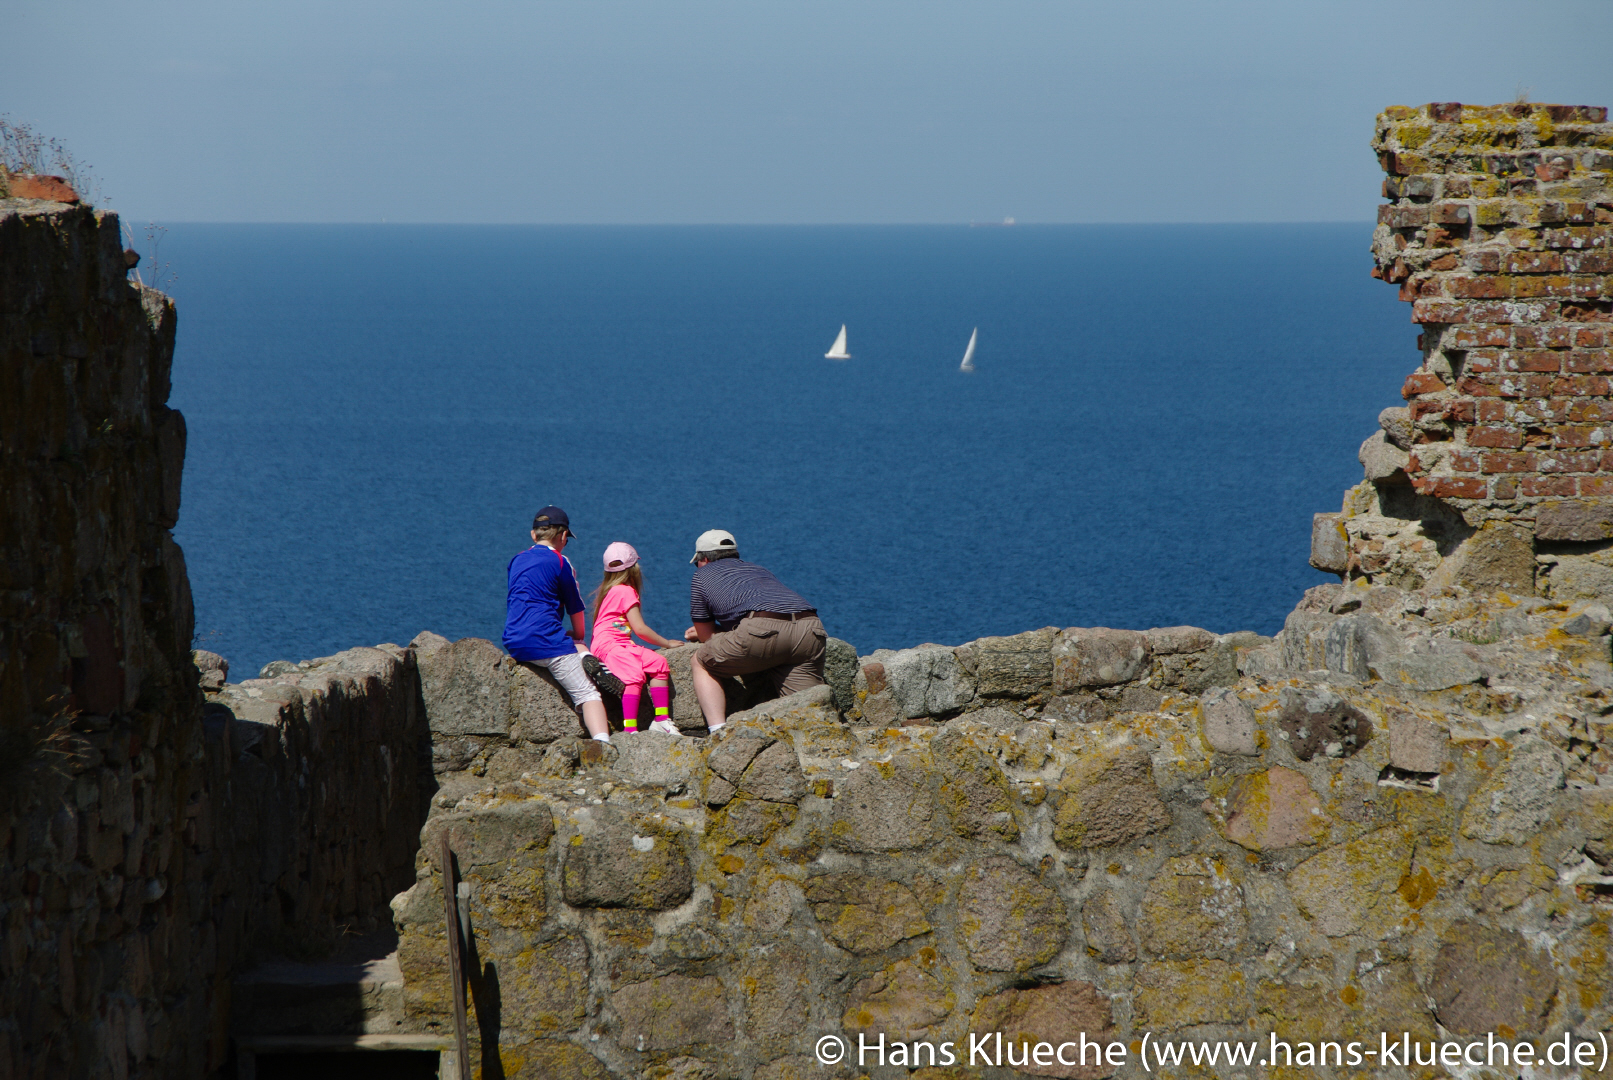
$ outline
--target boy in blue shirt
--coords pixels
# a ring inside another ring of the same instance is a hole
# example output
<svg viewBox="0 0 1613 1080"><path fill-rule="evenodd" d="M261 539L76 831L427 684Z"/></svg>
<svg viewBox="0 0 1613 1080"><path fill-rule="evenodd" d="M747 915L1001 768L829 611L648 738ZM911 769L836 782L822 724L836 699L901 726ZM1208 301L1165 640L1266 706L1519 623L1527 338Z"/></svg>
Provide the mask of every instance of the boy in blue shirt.
<svg viewBox="0 0 1613 1080"><path fill-rule="evenodd" d="M502 645L514 660L546 667L581 712L584 723L593 739L609 742L609 726L601 695L584 670L584 606L574 568L562 553L572 535L566 513L552 504L537 512L532 529L533 546L515 556L508 565L507 616ZM570 621L571 630L564 629L564 621Z"/></svg>

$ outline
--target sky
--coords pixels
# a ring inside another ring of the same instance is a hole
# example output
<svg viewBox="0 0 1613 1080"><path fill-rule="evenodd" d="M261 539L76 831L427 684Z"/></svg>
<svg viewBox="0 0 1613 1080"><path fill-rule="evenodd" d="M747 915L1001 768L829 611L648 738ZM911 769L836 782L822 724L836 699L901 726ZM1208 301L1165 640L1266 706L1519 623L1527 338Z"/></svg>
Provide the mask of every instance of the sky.
<svg viewBox="0 0 1613 1080"><path fill-rule="evenodd" d="M1368 146L1375 114L1386 105L1453 100L1613 104L1613 0L1465 0L1459 5L1413 0L1239 0L787 2L316 0L7 0L0 46L0 112L63 140L99 177L103 203L140 222L720 223L1207 222L1364 221L1373 217L1381 175Z"/></svg>

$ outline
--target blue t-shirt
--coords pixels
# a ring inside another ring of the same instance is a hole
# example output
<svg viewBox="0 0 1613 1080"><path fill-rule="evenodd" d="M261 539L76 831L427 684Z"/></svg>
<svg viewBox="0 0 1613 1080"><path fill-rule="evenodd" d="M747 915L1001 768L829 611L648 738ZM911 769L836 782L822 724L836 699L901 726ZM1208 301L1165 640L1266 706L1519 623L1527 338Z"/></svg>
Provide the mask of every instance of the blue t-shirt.
<svg viewBox="0 0 1613 1080"><path fill-rule="evenodd" d="M530 661L562 656L575 651L575 643L567 631L568 617L585 609L574 568L560 553L543 544L536 544L512 558L508 568L507 616L503 639L504 648L514 659Z"/></svg>

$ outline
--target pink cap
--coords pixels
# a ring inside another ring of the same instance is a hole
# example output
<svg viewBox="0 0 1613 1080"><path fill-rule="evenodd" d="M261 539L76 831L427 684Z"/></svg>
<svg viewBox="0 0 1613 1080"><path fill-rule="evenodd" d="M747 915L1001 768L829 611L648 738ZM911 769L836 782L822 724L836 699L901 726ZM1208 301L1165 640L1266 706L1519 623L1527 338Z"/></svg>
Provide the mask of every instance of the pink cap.
<svg viewBox="0 0 1613 1080"><path fill-rule="evenodd" d="M639 556L635 549L628 543L620 541L611 543L605 550L603 558L605 572L617 572L630 568L639 561Z"/></svg>

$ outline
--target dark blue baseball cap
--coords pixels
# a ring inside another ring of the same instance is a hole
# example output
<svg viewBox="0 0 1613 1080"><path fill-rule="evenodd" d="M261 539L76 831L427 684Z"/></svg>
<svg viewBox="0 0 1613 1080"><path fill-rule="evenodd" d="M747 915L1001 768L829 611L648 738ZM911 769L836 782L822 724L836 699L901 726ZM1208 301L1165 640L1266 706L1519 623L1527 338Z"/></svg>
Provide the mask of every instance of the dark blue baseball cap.
<svg viewBox="0 0 1613 1080"><path fill-rule="evenodd" d="M575 538L575 534L570 530L568 517L565 512L556 506L550 505L539 510L534 518L532 528L536 530L544 527L561 526L566 528L567 535Z"/></svg>

